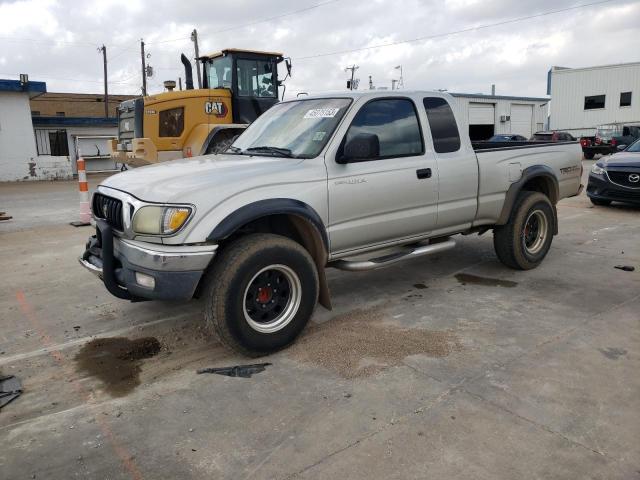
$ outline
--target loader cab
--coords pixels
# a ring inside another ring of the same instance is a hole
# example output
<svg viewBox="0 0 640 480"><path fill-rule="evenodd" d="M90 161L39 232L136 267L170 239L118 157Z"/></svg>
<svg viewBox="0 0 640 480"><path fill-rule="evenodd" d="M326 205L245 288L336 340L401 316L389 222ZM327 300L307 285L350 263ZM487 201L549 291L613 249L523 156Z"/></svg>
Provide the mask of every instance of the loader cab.
<svg viewBox="0 0 640 480"><path fill-rule="evenodd" d="M199 59L203 64L203 88L219 89L229 89L232 93L232 107L233 123L244 124L252 123L259 116L278 102L278 88L281 83L278 79L278 64L284 60L282 54L273 52L263 52L234 49L228 49L208 55ZM286 63L288 75L290 74L291 64L287 58Z"/></svg>

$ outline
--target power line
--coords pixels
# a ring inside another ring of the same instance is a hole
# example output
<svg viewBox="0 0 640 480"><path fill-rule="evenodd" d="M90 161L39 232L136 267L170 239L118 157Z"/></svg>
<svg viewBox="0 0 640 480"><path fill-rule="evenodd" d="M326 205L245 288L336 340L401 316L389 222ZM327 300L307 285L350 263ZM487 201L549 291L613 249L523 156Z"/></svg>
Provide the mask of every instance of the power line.
<svg viewBox="0 0 640 480"><path fill-rule="evenodd" d="M28 73L32 76L46 81L48 80L65 81L85 83L96 83L103 84L103 81L92 80L72 78L52 77L31 72ZM118 81L109 81L109 83L114 84L134 84L134 82ZM19 74L13 73L1 73L0 71L0 75L7 76L19 76Z"/></svg>
<svg viewBox="0 0 640 480"><path fill-rule="evenodd" d="M277 15L271 17L267 17L246 23L228 27L218 30L209 33L209 35L213 35L236 29L243 28L248 26L252 26L257 24L271 21L301 13L324 6L328 4L335 3L341 0L329 0L322 2L303 8L289 12Z"/></svg>
<svg viewBox="0 0 640 480"><path fill-rule="evenodd" d="M324 6L328 4L335 3L342 0L328 0L307 7L292 11L269 17L259 19L249 22L228 27L210 32L206 32L204 34L213 35L258 24L267 22L294 15ZM178 38L170 39L153 42L148 42L147 45L152 45L168 43L180 41L185 41L189 40L189 37L180 37Z"/></svg>
<svg viewBox="0 0 640 480"><path fill-rule="evenodd" d="M588 7L599 5L612 2L617 0L600 0L600 1L554 10L532 15L525 16L499 22L466 28L464 29L410 39L393 42L384 43L371 46L345 50L329 52L299 57L294 57L296 61L357 52L403 44L412 43L439 38L490 28L523 21L531 19Z"/></svg>

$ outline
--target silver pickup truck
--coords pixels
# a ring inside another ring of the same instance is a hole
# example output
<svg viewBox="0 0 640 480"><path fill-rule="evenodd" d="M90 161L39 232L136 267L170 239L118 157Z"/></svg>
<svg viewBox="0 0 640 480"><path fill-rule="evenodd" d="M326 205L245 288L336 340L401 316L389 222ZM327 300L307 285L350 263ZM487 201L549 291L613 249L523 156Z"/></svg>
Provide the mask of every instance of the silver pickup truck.
<svg viewBox="0 0 640 480"><path fill-rule="evenodd" d="M581 189L581 148L578 142L548 143L523 142L472 144L452 108L455 99L443 92L350 92L303 98L277 104L251 124L226 153L173 161L127 171L106 179L93 195L92 208L97 228L79 262L102 279L107 290L119 298L131 300L205 298L205 324L224 344L248 355L261 355L285 347L301 333L318 303L331 309L325 269L331 267L352 271L364 271L454 248L453 235L492 231L497 258L508 267L527 270L536 267L546 255L558 230L556 204L560 199L578 194Z"/></svg>

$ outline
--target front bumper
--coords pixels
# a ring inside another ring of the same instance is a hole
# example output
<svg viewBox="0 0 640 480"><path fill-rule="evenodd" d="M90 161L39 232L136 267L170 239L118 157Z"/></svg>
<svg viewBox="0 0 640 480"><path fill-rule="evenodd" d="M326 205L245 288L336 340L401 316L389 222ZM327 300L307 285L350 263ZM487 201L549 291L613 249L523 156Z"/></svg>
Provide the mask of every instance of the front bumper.
<svg viewBox="0 0 640 480"><path fill-rule="evenodd" d="M189 246L180 246L158 245L123 239L114 236L111 227L104 221L98 220L95 236L89 239L84 253L79 259L80 264L100 278L110 293L119 298L137 301L151 299L174 300L187 300L192 298L202 276L216 253L217 245ZM139 283L139 279L144 279L143 284Z"/></svg>
<svg viewBox="0 0 640 480"><path fill-rule="evenodd" d="M640 189L630 188L618 185L612 182L604 175L597 175L590 172L586 193L588 197L600 200L613 201L627 203L636 205L640 205Z"/></svg>

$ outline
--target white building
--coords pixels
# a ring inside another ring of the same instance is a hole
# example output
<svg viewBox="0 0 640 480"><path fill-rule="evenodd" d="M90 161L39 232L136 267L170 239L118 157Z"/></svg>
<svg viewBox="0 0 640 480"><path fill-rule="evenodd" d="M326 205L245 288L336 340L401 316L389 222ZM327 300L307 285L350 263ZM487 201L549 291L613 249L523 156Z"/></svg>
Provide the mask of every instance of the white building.
<svg viewBox="0 0 640 480"><path fill-rule="evenodd" d="M42 82L7 80L0 79L0 181L45 180L70 179L77 170L76 163L76 149L87 159L87 170L114 170L117 166L110 158L107 141L117 135L117 118L71 117L50 117L32 116L30 100L46 92L46 84Z"/></svg>
<svg viewBox="0 0 640 480"><path fill-rule="evenodd" d="M451 93L457 100L455 108L465 123L472 140L485 140L495 134L518 134L530 139L532 134L545 128L549 99L544 98L456 93Z"/></svg>
<svg viewBox="0 0 640 480"><path fill-rule="evenodd" d="M550 129L568 131L575 136L594 135L596 126L617 123L640 123L640 63L621 64L579 68L552 67L548 74L548 84L547 93L551 95L550 116Z"/></svg>

